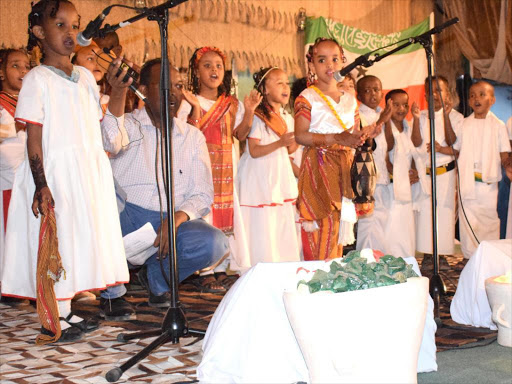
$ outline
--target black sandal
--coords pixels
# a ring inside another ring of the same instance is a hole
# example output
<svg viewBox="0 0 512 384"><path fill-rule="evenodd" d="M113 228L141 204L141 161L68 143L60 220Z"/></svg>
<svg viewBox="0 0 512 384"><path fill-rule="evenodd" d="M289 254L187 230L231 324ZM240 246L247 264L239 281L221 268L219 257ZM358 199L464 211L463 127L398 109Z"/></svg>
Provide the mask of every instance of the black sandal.
<svg viewBox="0 0 512 384"><path fill-rule="evenodd" d="M224 272L217 272L219 273L215 273L216 277L216 280L221 284L228 290L233 286L238 279L240 275L228 275Z"/></svg>
<svg viewBox="0 0 512 384"><path fill-rule="evenodd" d="M193 285L199 289L201 293L226 293L227 291L225 287L222 283L217 281L213 273L205 276L194 277L186 280L184 283L189 283Z"/></svg>
<svg viewBox="0 0 512 384"><path fill-rule="evenodd" d="M83 335L83 333L79 328L71 326L61 332L61 336L58 340L50 344L58 343L62 343L78 341L78 340L82 339ZM51 331L45 328L46 327L41 327L41 334L54 337L56 335Z"/></svg>
<svg viewBox="0 0 512 384"><path fill-rule="evenodd" d="M78 329L83 332L88 333L93 331L99 328L99 321L93 318L85 319L77 323L73 323L69 321L74 316L73 312L70 312L68 316L66 318L60 317L59 319L66 322L68 324L72 327L74 327Z"/></svg>

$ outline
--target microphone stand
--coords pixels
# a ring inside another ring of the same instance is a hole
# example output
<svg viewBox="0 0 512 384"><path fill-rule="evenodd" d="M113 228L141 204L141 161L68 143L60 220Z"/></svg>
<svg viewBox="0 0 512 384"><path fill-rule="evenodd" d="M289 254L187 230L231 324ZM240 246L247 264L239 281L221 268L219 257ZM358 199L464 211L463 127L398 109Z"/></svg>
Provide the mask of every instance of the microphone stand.
<svg viewBox="0 0 512 384"><path fill-rule="evenodd" d="M171 121L168 108L170 97L170 81L168 51L167 53L169 9L187 0L170 0L163 4L150 8L144 8L140 14L116 26L106 26L101 33L107 33L127 25L134 21L145 18L158 22L161 36L161 72L160 87L162 127L164 130L166 174L167 209L169 222L168 229L169 246L170 292L170 305L163 320L161 328L129 334L120 333L117 337L118 341L123 342L135 339L158 336L156 339L120 366L109 370L106 374L107 382L116 382L124 372L145 358L162 345L168 342L178 343L180 337L192 334L204 335L204 332L189 330L187 319L179 302L178 285L179 281L177 263L174 222L174 197L173 193Z"/></svg>
<svg viewBox="0 0 512 384"><path fill-rule="evenodd" d="M441 325L439 308L441 296L446 294L446 287L442 278L439 274L439 260L438 249L437 226L437 204L436 181L436 155L433 143L435 143L435 117L433 103L432 70L432 61L433 55L432 48L433 44L431 35L440 33L445 28L458 22L459 18L454 18L416 37L409 38L409 41L382 55L376 54L374 59L368 59L368 53L359 57L354 61L365 67L368 67L390 55L403 49L411 44L418 43L422 45L425 50L428 64L428 85L429 83L428 105L430 128L430 140L432 149L430 154L431 164L431 170L430 174L431 178L432 239L433 251L433 264L434 270L429 285L429 292L434 301L436 309L434 315L437 325Z"/></svg>

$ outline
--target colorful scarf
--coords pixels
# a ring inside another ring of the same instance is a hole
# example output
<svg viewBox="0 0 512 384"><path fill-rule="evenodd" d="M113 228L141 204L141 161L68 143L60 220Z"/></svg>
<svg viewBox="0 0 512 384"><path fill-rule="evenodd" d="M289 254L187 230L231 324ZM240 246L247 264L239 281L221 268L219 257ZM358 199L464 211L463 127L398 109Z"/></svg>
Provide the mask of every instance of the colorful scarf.
<svg viewBox="0 0 512 384"><path fill-rule="evenodd" d="M59 318L59 314L54 287L55 282L58 282L63 272L65 277L65 271L63 268L60 254L58 250L58 244L56 220L54 209L49 205L48 210L48 214L42 216L41 221L39 237L39 248L38 252L36 281L37 289L37 312L42 326L53 333L54 336L39 334L36 339L36 345L43 345L56 342L61 337L61 330Z"/></svg>
<svg viewBox="0 0 512 384"><path fill-rule="evenodd" d="M5 92L1 91L0 92L0 106L3 108L14 118L16 106L18 101L17 97L11 95Z"/></svg>
<svg viewBox="0 0 512 384"><path fill-rule="evenodd" d="M212 209L213 225L227 234L233 234L233 168L232 149L233 141L232 134L234 127L237 109L238 109L238 100L231 96L223 94L217 100L209 111L202 110L199 124L199 128L205 136L210 156L212 171L214 190L214 201Z"/></svg>
<svg viewBox="0 0 512 384"><path fill-rule="evenodd" d="M272 110L269 118L262 112L258 108L255 112L255 115L263 121L268 128L269 128L280 137L288 131L287 125L285 121L280 114L277 113Z"/></svg>

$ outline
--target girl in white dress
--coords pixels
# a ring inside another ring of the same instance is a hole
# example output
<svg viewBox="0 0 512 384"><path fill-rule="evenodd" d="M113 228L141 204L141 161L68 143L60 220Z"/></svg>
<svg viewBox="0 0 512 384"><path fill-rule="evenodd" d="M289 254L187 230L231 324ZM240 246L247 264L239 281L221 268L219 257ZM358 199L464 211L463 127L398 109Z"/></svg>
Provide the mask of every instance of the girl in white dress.
<svg viewBox="0 0 512 384"><path fill-rule="evenodd" d="M15 49L4 49L0 51L0 276L4 250L4 243L5 227L14 178L15 172L18 167L24 159L24 155L26 142L26 133L22 124L15 124L14 118L18 95L22 85L22 78L30 69L29 59L26 53Z"/></svg>
<svg viewBox="0 0 512 384"><path fill-rule="evenodd" d="M297 149L293 131L293 118L281 108L289 101L290 89L286 72L276 67L262 69L254 75L255 87L264 98L256 110L251 130L248 137L248 146L239 163L237 182L242 216L247 233L252 267L259 262L300 261L299 243L295 223L295 202L298 192L289 156Z"/></svg>
<svg viewBox="0 0 512 384"><path fill-rule="evenodd" d="M65 272L54 286L60 321L50 322L52 329L42 328L43 335L57 338L62 329L61 341L73 341L81 338L82 334L98 327L98 322L83 319L71 313L71 300L77 292L104 288L129 281L129 276L118 215L111 168L102 145L100 121L102 115L96 82L91 73L84 68L72 66L69 57L75 47L79 24L79 16L73 4L67 0L43 0L34 5L29 16L29 50L38 44L44 53L43 65L33 69L24 77L15 115L16 120L27 125L27 153L15 176L8 217L5 254L2 279L2 294L33 299L40 296L40 286L36 286L36 274L40 225L40 215L51 215L51 210L55 212L59 251Z"/></svg>

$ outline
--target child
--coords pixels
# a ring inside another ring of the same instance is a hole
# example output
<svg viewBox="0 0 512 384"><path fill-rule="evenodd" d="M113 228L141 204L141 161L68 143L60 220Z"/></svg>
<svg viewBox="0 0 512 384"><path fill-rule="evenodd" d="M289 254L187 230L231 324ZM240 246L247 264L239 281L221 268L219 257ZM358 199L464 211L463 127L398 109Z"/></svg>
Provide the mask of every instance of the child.
<svg viewBox="0 0 512 384"><path fill-rule="evenodd" d="M225 55L216 47L203 47L196 50L191 58L189 66L189 82L193 93L184 90L185 99L178 112L178 118L187 121L201 130L205 136L211 160L212 166L214 189L214 201L210 218L212 225L222 230L229 237L231 256L231 269L236 271L250 267L250 257L248 252L246 235L241 216L237 193L234 187L234 181L238 160L235 149L235 138L241 141L246 139L251 128L255 109L261 100L261 96L254 89L242 105L231 93L231 80L229 76L225 76Z"/></svg>
<svg viewBox="0 0 512 384"><path fill-rule="evenodd" d="M308 76L311 86L302 92L295 102L295 138L298 143L305 146L299 178L299 194L297 203L306 233L307 241L304 245L304 259L327 259L341 257L343 238L339 240L340 230L340 222L343 202L343 214L347 214L347 223L355 214L355 208L351 200L354 196L351 186L350 169L353 158L351 148L361 145L369 134L374 134L375 125L351 134L352 127L358 126L357 102L352 95L343 94L338 90L336 81L333 76L335 72L341 70L345 59L342 48L335 40L320 38L310 47L307 57L308 61Z"/></svg>
<svg viewBox="0 0 512 384"><path fill-rule="evenodd" d="M354 78L351 74L347 74L342 81L337 84L338 89L343 93L348 93L355 97L356 95L356 83Z"/></svg>
<svg viewBox="0 0 512 384"><path fill-rule="evenodd" d="M463 121L463 115L453 109L453 99L451 90L447 79L441 75L433 77L433 96L435 115L435 134L436 140L434 148L436 152L436 184L438 232L437 230L438 250L439 255L453 255L454 251L455 227L455 185L456 181L455 160L455 154L452 147L457 140ZM421 112L414 102L411 109L414 118L413 125L412 141L416 148L419 148L423 156L429 181L431 172L430 159L430 152L432 148L430 144L430 125L427 110ZM416 218L416 236L417 242L416 251L426 254L432 255L432 219L431 198L425 198L418 202L419 206ZM425 94L428 103L428 79L425 79ZM425 255L421 267L430 259ZM429 195L430 195L430 188L426 188Z"/></svg>
<svg viewBox="0 0 512 384"><path fill-rule="evenodd" d="M366 216L358 218L357 240L356 249L360 250L365 248L369 248L384 251L387 247L387 240L384 234L388 219L389 209L388 203L392 200L389 195L389 178L386 164L387 152L387 145L384 130L374 138L376 147L373 153L373 157L377 172L377 182L375 191L373 196L375 200L373 212ZM379 126L389 120L391 116L390 100L384 112L379 105L382 99L382 84L379 78L371 75L367 75L360 79L357 84L357 98L361 103L359 108L359 112L369 125L375 123Z"/></svg>
<svg viewBox="0 0 512 384"><path fill-rule="evenodd" d="M106 48L114 53L116 57L120 57L122 54L123 48L120 42L119 36L118 36L117 32L113 31L108 33L103 37L98 37L93 40L96 45L102 50Z"/></svg>
<svg viewBox="0 0 512 384"><path fill-rule="evenodd" d="M468 260L472 255L481 241L499 239L499 219L497 215L497 198L498 184L502 176L500 162L509 175L512 170L511 148L504 123L495 116L490 110L495 101L494 90L491 84L484 81L478 81L469 88L469 104L474 112L464 120L459 138L454 147L461 152L458 161L460 180L460 186L461 204L459 204L459 224L461 247L464 257Z"/></svg>
<svg viewBox="0 0 512 384"><path fill-rule="evenodd" d="M116 205L111 167L103 149L99 121L102 115L99 106L99 95L95 80L89 71L72 65L69 58L75 47L79 23L79 16L73 4L67 0L43 0L34 5L29 15L29 50L38 45L43 53L43 64L30 71L24 78L16 111L16 120L25 124L27 129L27 155L17 171L14 183L6 236L5 258L2 279L2 294L34 299L48 293L36 285L36 265L38 261L38 240L40 229L40 214L52 217L55 210L58 246L65 275L54 286L55 295L48 308L38 308L41 322L51 325L51 329L42 327L43 337L38 337L38 342L73 341L82 337L83 332L88 332L98 327L97 321L82 319L71 312L71 298L79 291L98 289L128 281L129 277ZM60 322L52 316L56 311L60 317ZM49 240L55 243L57 239L53 237ZM49 308L51 315L45 314Z"/></svg>
<svg viewBox="0 0 512 384"><path fill-rule="evenodd" d="M100 49L95 43L91 43L89 46L77 48L79 49L76 52L71 61L72 63L83 67L89 70L93 75L95 80L98 85L98 89L100 93L100 102L103 113L103 115L105 114L107 109L109 100L109 96L102 93L99 84L103 79L104 75L104 71L98 63L97 59L100 53Z"/></svg>
<svg viewBox="0 0 512 384"><path fill-rule="evenodd" d="M264 98L256 110L251 131L248 137L248 148L242 156L239 166L237 180L241 210L247 234L252 267L260 262L299 261L299 246L295 222L295 202L298 191L289 156L297 147L294 138L292 117L284 111L283 106L288 103L290 95L287 73L276 67L262 69L254 75L255 88Z"/></svg>
<svg viewBox="0 0 512 384"><path fill-rule="evenodd" d="M30 66L28 57L23 51L12 49L4 49L0 51L0 275L4 251L4 242L5 226L7 222L7 214L10 201L15 172L18 167L23 160L25 151L26 135L23 125L15 123L14 117L19 93L22 85L22 80L26 73L30 70Z"/></svg>
<svg viewBox="0 0 512 384"><path fill-rule="evenodd" d="M388 222L384 234L387 241L386 247L383 251L396 257L409 257L415 255L415 226L413 212L413 192L411 186L421 180L421 187L423 191L426 187L426 173L424 164L411 140L411 131L405 118L409 110L409 96L403 89L396 89L387 93L385 99L387 104L391 100L392 115L390 121L386 123L385 133L389 155L388 168L391 182L388 187L390 200L388 204L389 210Z"/></svg>

